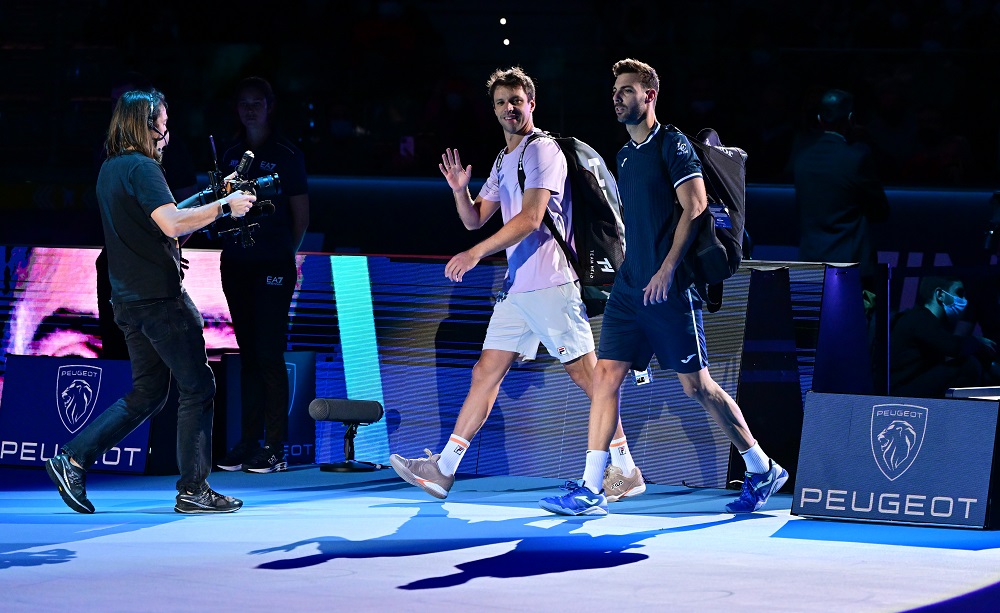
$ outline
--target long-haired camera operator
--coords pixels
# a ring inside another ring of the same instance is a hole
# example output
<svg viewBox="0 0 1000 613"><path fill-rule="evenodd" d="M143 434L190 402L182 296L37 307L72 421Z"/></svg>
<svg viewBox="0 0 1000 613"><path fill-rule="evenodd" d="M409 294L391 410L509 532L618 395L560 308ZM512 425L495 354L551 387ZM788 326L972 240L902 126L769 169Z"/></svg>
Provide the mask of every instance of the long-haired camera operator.
<svg viewBox="0 0 1000 613"><path fill-rule="evenodd" d="M153 91L128 91L119 98L112 115L106 142L107 157L98 175L97 196L105 236L115 321L125 334L133 377L133 389L113 404L46 463L47 470L67 505L79 513L93 513L95 508L86 495L86 468L133 430L164 407L172 374L179 388L177 455L179 470L175 511L183 513L216 513L237 511L243 502L214 492L206 481L211 469L211 441L216 382L207 361L202 316L182 286L178 237L194 232L226 215L245 216L256 197L239 192L197 208L178 209L160 166L163 148L169 143L167 107L163 94Z"/></svg>
<svg viewBox="0 0 1000 613"><path fill-rule="evenodd" d="M251 240L246 240L245 231L226 238L221 257L221 277L240 351L242 419L241 439L218 464L221 469L263 473L282 471L287 468L284 448L287 441L289 390L284 354L286 349L290 307L296 281L296 256L309 222L309 202L303 153L288 140L278 134L274 124L275 98L271 85L260 77L250 77L242 81L237 89L236 108L241 124L240 139L221 156L220 167L224 173L245 168L245 178L263 184L267 177L277 174L281 192L267 198L273 205L273 213L254 218ZM248 163L244 162L247 150L254 154Z"/></svg>

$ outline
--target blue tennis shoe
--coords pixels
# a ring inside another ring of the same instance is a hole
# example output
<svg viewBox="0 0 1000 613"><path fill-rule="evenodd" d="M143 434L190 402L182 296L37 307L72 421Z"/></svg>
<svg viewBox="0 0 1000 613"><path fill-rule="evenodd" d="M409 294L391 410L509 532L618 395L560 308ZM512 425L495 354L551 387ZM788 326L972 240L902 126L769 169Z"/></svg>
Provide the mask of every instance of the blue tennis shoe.
<svg viewBox="0 0 1000 613"><path fill-rule="evenodd" d="M770 459L770 469L763 473L745 473L745 479L743 483L740 495L737 499L726 505L726 510L731 513L749 513L759 510L764 506L771 495L776 492L785 484L789 476L786 470Z"/></svg>
<svg viewBox="0 0 1000 613"><path fill-rule="evenodd" d="M566 494L558 496L546 497L539 501L539 506L543 509L557 514L574 516L585 515L608 515L607 499L603 492L594 493L582 485L582 480L578 482L568 481L562 488L568 490Z"/></svg>

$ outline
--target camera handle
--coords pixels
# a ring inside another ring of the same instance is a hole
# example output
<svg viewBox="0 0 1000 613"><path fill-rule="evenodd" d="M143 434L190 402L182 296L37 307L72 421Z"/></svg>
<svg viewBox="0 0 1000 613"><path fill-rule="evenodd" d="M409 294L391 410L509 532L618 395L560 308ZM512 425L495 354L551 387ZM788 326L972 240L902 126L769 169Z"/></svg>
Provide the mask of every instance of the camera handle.
<svg viewBox="0 0 1000 613"><path fill-rule="evenodd" d="M239 229L238 234L240 238L242 247L246 248L253 246L255 242L244 217L237 218ZM254 155L252 151L248 150L244 153L236 169L236 176L241 179L246 176L254 160Z"/></svg>
<svg viewBox="0 0 1000 613"><path fill-rule="evenodd" d="M202 206L238 191L244 191L267 198L281 193L278 175L272 174L253 180L246 179L254 160L253 151L245 151L233 174L235 180L227 184L226 178L219 169L214 137L209 136L215 170L208 172L210 186L176 205L178 209ZM255 218L275 213L275 206L268 198L256 202L248 214L251 219L246 219L247 215L240 217L228 216L225 220L219 219L202 229L213 240L228 235L239 239L242 248L250 247L255 244L252 234L260 225Z"/></svg>

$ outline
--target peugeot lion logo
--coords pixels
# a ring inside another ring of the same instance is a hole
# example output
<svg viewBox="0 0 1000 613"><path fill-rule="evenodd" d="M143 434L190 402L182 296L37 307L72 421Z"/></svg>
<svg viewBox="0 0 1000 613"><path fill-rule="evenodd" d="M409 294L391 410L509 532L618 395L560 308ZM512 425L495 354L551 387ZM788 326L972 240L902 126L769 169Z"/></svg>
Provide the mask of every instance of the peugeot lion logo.
<svg viewBox="0 0 1000 613"><path fill-rule="evenodd" d="M69 433L77 433L89 419L96 405L99 394L102 372L102 368L85 365L65 365L59 367L57 373L57 408L60 419Z"/></svg>
<svg viewBox="0 0 1000 613"><path fill-rule="evenodd" d="M904 474L913 464L920 450L927 427L928 409L920 406L895 404L873 405L871 427L871 440L873 455L877 465L886 478L892 481Z"/></svg>

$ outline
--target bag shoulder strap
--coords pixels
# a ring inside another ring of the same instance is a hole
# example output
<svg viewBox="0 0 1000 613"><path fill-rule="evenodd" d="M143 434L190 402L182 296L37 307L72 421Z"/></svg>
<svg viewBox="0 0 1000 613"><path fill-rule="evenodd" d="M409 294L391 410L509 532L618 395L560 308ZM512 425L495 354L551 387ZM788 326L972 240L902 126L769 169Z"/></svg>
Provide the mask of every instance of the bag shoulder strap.
<svg viewBox="0 0 1000 613"><path fill-rule="evenodd" d="M580 277L580 268L579 260L556 227L550 213L547 209L543 221L543 222L559 245L567 259L570 265Z"/></svg>
<svg viewBox="0 0 1000 613"><path fill-rule="evenodd" d="M546 208L543 222L550 232L563 252L571 268L576 272L578 277L582 278L581 274L579 260L555 225L554 221L548 208ZM535 140L542 137L555 139L555 136L547 132L535 132L527 137L527 141L522 149L518 163L518 183L523 197L525 186L526 174L523 167L524 156L529 145ZM502 154L496 163L499 165L502 159ZM569 172L568 166L569 162L567 157L567 172Z"/></svg>
<svg viewBox="0 0 1000 613"><path fill-rule="evenodd" d="M522 193L524 193L526 176L523 166L524 159L528 146L536 139L543 137L553 138L553 136L546 132L534 132L526 137L526 141L519 156L518 165L518 183Z"/></svg>

